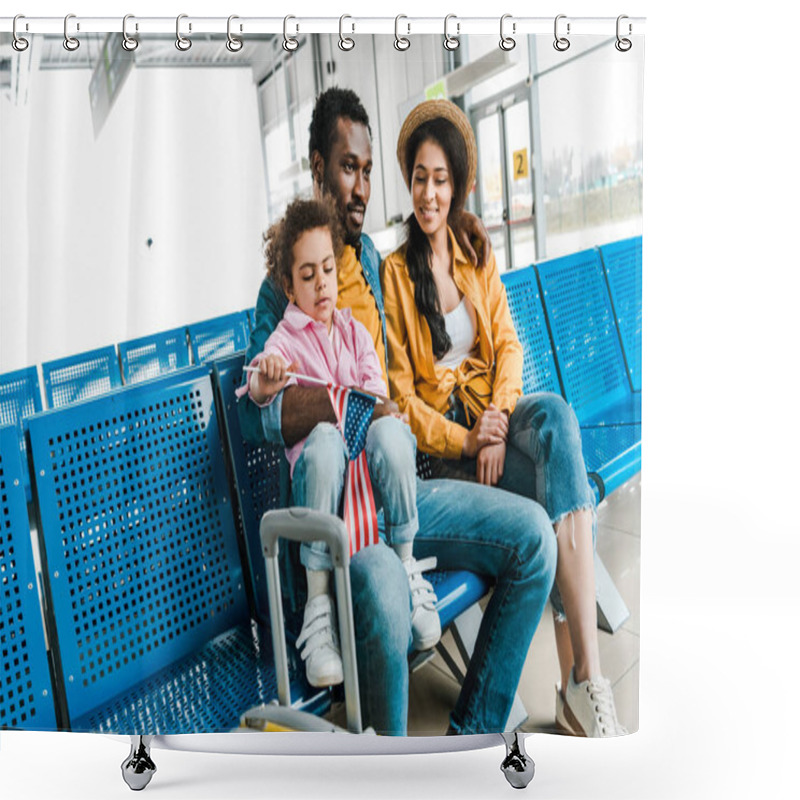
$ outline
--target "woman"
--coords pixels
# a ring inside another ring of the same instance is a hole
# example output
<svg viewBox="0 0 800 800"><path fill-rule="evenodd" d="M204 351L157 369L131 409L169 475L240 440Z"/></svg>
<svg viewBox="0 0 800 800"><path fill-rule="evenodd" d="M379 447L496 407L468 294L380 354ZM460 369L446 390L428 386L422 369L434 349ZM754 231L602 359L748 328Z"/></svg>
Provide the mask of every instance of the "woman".
<svg viewBox="0 0 800 800"><path fill-rule="evenodd" d="M405 120L398 139L397 157L412 198L413 210L407 221L407 242L385 260L382 282L386 309L390 395L408 417L420 449L484 483L528 496L543 505L553 525L558 547L556 586L553 596L557 648L564 690L557 686L556 721L560 728L579 736L616 736L627 732L617 721L612 689L600 670L594 580L594 500L586 477L577 418L560 396L549 393L522 396L522 349L515 332L493 254L484 269L475 269L461 251L454 234L468 193L475 180L477 160L475 136L464 113L448 100L429 100L417 106Z"/></svg>

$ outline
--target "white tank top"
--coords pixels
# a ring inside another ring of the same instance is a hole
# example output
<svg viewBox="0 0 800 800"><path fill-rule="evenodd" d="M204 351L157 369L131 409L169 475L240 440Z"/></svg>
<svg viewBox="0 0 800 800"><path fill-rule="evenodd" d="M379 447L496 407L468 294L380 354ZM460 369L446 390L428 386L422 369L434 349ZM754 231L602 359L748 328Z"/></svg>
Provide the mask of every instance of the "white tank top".
<svg viewBox="0 0 800 800"><path fill-rule="evenodd" d="M473 317L469 312L467 296L464 296L458 306L449 313L444 314L445 327L452 343L452 348L437 362L441 365L450 369L457 369L464 360L472 351L476 342L477 327Z"/></svg>

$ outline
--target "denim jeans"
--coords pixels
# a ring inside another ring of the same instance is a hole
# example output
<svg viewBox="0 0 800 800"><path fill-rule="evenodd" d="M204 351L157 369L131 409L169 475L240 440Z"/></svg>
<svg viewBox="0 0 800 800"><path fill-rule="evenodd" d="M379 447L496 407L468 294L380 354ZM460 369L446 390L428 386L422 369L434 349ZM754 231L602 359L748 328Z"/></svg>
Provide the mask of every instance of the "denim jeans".
<svg viewBox="0 0 800 800"><path fill-rule="evenodd" d="M456 731L465 734L504 731L531 641L554 583L557 551L549 514L535 501L499 489L455 480L416 481L419 530L414 538L414 555L420 558L437 556L439 569L467 569L490 578L495 588L487 606L465 680L449 722ZM407 731L409 681L408 652L411 646L410 597L407 574L396 554L384 542L360 550L351 560L351 580L363 724L373 727L378 733L402 735ZM282 392L270 406L260 410L259 425L265 440L283 444L280 427Z"/></svg>
<svg viewBox="0 0 800 800"><path fill-rule="evenodd" d="M415 557L437 556L439 569L467 569L488 577L495 587L485 611L464 683L450 720L453 729L464 734L504 731L531 642L555 578L556 544L549 518L541 506L527 498L477 484L450 480L430 480L417 483L417 502L420 528L414 542ZM409 688L407 655L411 645L410 598L407 575L399 559L384 543L359 550L350 562L362 715L365 725L371 725L379 734L406 734Z"/></svg>
<svg viewBox="0 0 800 800"><path fill-rule="evenodd" d="M498 483L500 488L535 500L544 507L552 523L556 524L571 512L591 509L593 514L593 540L596 540L596 519L594 511L594 497L588 479L582 452L579 423L572 409L561 396L552 393L542 392L521 397L509 419L509 428L503 474ZM477 470L477 462L475 458L446 461L448 465L474 476ZM551 601L557 614L563 617L563 605L557 588L554 584ZM467 424L462 406L457 402L451 415L459 424Z"/></svg>
<svg viewBox="0 0 800 800"><path fill-rule="evenodd" d="M376 507L383 509L385 537L391 545L412 542L419 526L416 497L416 441L408 426L396 418L387 415L372 423L368 430L365 449ZM295 505L304 506L335 514L339 513L344 484L347 455L341 433L331 423L319 423L307 438L294 469L292 481L292 497ZM300 551L301 562L308 570L331 570L332 565L327 546L320 542L302 544Z"/></svg>

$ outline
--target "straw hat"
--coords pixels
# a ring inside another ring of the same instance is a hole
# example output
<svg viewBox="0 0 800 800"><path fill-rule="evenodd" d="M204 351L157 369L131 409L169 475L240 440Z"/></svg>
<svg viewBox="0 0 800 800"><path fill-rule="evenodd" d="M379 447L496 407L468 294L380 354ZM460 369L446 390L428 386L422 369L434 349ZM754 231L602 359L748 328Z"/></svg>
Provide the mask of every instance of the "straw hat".
<svg viewBox="0 0 800 800"><path fill-rule="evenodd" d="M477 165L477 150L474 132L467 117L461 109L451 101L444 99L435 99L425 101L417 105L409 114L402 125L398 139L397 150L397 157L406 185L410 188L410 176L407 172L406 161L406 150L410 139L419 126L432 119L439 117L443 118L452 123L463 139L466 151L468 167L467 182L465 188L465 194L469 193L475 181Z"/></svg>

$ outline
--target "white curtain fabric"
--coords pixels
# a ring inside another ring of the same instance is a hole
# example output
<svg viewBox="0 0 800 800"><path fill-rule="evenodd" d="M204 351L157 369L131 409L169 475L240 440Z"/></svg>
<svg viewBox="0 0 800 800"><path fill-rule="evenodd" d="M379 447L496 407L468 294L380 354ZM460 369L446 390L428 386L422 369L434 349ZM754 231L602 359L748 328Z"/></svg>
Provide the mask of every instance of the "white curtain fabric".
<svg viewBox="0 0 800 800"><path fill-rule="evenodd" d="M253 306L263 268L259 242L267 220L256 90L250 68L133 69L96 138L93 130L89 94L90 70L36 71L26 104L14 105L5 96L0 101L2 208L0 266L0 368L3 372Z"/></svg>

